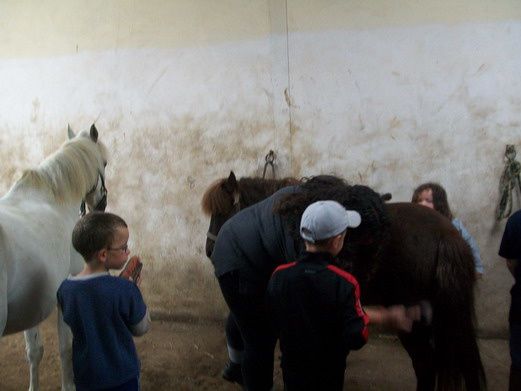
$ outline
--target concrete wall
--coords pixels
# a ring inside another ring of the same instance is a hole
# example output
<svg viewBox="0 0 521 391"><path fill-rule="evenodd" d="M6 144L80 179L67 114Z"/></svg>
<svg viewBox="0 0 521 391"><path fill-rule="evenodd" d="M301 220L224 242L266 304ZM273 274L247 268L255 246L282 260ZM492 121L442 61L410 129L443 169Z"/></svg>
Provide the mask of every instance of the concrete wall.
<svg viewBox="0 0 521 391"><path fill-rule="evenodd" d="M430 179L445 185L453 211L466 225L481 247L487 274L478 285L478 316L483 333L505 335L511 279L497 253L503 225L494 222L505 143L515 144L521 150L521 3L515 0L407 1L316 0L212 1L19 1L0 2L0 154L3 163L0 172L0 191L6 191L23 169L37 164L65 140L67 122L79 131L96 121L102 139L112 152L108 168L109 209L123 215L131 225L131 246L148 261L151 282L146 288L159 307L180 304L170 296L194 297L188 286L181 293L176 284L185 284L184 276L165 283L165 270L195 270L207 279L203 286L216 295L210 267L204 256L203 246L208 220L200 213L199 201L206 185L234 169L239 176L262 174L264 156L271 148L277 153L277 175L310 175L330 172L393 194L395 202L409 200L414 186Z"/></svg>

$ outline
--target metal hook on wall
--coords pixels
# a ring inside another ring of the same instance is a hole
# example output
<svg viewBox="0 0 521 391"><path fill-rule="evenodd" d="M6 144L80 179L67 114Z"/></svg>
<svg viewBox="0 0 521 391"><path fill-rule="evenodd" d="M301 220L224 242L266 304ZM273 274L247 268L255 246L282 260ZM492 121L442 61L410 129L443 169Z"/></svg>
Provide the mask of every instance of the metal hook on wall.
<svg viewBox="0 0 521 391"><path fill-rule="evenodd" d="M265 157L265 162L262 179L266 179L266 172L269 165L271 168L272 175L272 179L275 179L276 175L275 174L275 169L274 162L276 158L275 154L273 150L270 150L268 154Z"/></svg>

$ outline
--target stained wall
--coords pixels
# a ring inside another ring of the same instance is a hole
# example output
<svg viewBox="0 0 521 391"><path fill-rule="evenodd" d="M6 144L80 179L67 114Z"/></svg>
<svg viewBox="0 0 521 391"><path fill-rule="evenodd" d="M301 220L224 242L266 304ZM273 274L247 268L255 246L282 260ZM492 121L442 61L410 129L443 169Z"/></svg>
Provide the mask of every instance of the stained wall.
<svg viewBox="0 0 521 391"><path fill-rule="evenodd" d="M478 318L482 334L505 335L508 290L513 281L496 253L504 224L494 220L505 144L510 143L521 149L521 4L516 1L339 1L275 0L241 1L54 1L35 2L24 0L0 2L0 157L0 191L5 192L24 169L37 164L65 141L67 124L80 131L95 121L103 141L112 153L108 168L109 209L124 216L131 226L131 247L148 262L149 282L146 287L156 306L189 308L218 297L203 247L208 220L200 211L199 201L204 190L214 179L227 175L232 168L240 176L261 175L266 152L275 150L278 176L333 173L383 192L392 192L394 201L408 201L415 185L431 179L445 185L453 209L479 243L487 274L478 285ZM211 293L193 293L196 286Z"/></svg>

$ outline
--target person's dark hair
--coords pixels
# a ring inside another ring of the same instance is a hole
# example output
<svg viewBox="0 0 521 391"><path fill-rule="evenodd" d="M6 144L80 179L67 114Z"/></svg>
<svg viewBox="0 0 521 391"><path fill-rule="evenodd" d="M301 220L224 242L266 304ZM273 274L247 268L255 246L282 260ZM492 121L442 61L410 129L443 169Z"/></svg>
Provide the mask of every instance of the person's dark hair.
<svg viewBox="0 0 521 391"><path fill-rule="evenodd" d="M347 209L358 211L362 218L360 226L355 229L348 229L351 241L361 241L373 243L377 246L388 230L389 220L385 206L379 194L366 186L358 185L351 186L344 179L329 175L319 175L308 179L300 187L303 191L289 194L281 199L274 207L274 211L283 216L295 241L301 241L299 232L300 220L305 208L312 203L321 200L334 200L340 203Z"/></svg>
<svg viewBox="0 0 521 391"><path fill-rule="evenodd" d="M117 229L122 227L127 228L126 222L120 217L114 214L106 212L91 212L80 219L75 226L72 233L72 243L77 252L81 254L85 261L90 261L96 252L110 246L113 243Z"/></svg>
<svg viewBox="0 0 521 391"><path fill-rule="evenodd" d="M434 209L446 217L450 220L453 220L453 215L449 206L446 191L440 184L432 182L423 183L414 190L412 198L413 203L419 203L420 194L424 191L430 189L432 192Z"/></svg>

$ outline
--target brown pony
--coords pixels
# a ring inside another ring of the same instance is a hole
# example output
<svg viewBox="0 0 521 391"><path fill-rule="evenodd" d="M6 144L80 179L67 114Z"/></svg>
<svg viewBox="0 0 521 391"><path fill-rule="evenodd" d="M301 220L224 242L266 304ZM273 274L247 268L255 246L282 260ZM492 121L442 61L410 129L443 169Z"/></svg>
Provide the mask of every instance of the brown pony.
<svg viewBox="0 0 521 391"><path fill-rule="evenodd" d="M301 181L294 178L270 179L244 177L237 180L233 171L231 171L229 177L216 180L213 184L208 187L203 196L201 204L204 213L211 216L209 228L207 232L206 251L206 255L210 258L217 235L220 229L225 222L241 209L260 201L284 187L301 183Z"/></svg>
<svg viewBox="0 0 521 391"><path fill-rule="evenodd" d="M374 304L388 305L397 304L413 304L426 299L432 304L432 323L416 322L411 333L398 335L411 358L417 379L417 390L425 391L440 390L486 390L486 380L476 340L474 306L474 265L470 248L448 220L438 213L426 207L410 203L384 203L381 196L366 186L347 186L341 187L343 194L319 190L314 192L313 198L296 195L289 196L300 198L282 202L274 213L280 213L294 230L294 240L299 240L297 225L305 206L318 199L335 199L348 208L358 210L362 216L362 225L353 231L340 256L346 262L342 265L357 278L361 286L363 305ZM206 244L206 253L210 257L215 239L223 223L241 209L270 195L284 185L280 183L268 182L258 178L241 178L238 182L232 172L228 178L220 179L207 189L203 198L203 209L211 218ZM298 180L286 179L287 184L299 184ZM306 182L300 182L302 187L306 187Z"/></svg>

